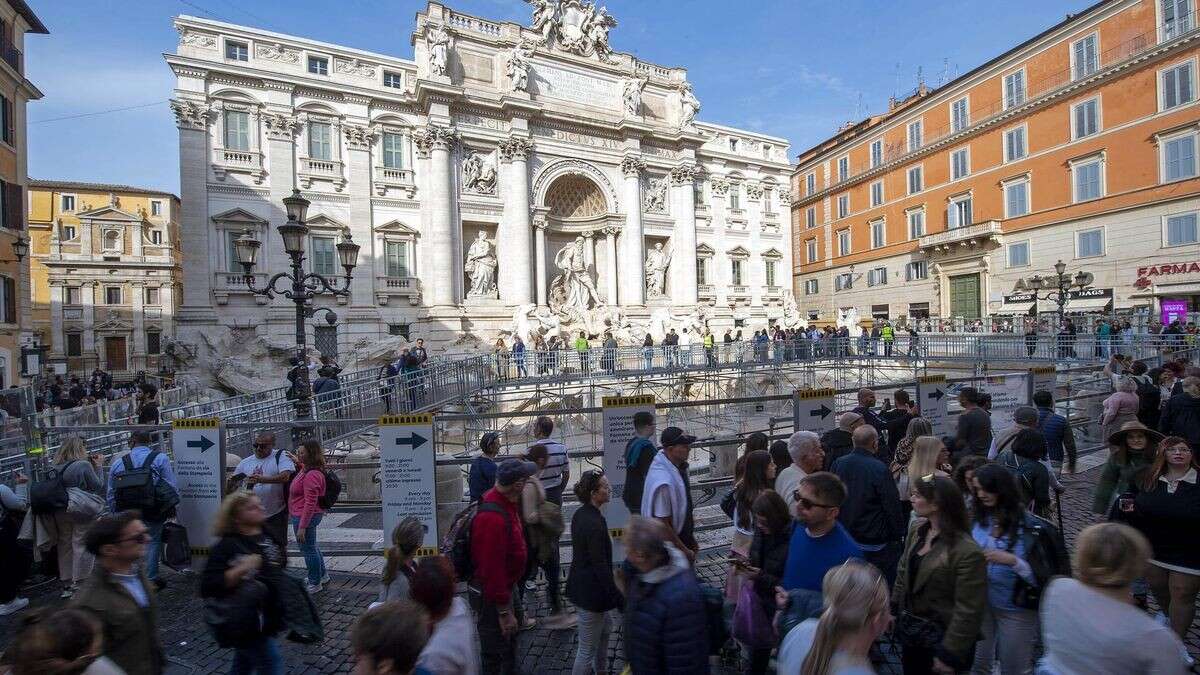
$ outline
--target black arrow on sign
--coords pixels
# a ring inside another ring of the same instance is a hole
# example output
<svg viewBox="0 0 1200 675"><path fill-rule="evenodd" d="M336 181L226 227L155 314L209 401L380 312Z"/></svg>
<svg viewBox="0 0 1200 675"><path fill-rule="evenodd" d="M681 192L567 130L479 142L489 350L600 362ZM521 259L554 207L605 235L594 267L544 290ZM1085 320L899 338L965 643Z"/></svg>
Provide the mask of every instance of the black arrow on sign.
<svg viewBox="0 0 1200 675"><path fill-rule="evenodd" d="M822 419L824 419L833 411L826 406L823 403L819 409L814 409L810 411L810 416L818 416Z"/></svg>
<svg viewBox="0 0 1200 675"><path fill-rule="evenodd" d="M940 389L935 389L934 391L929 393L927 397L932 399L939 400L945 396L944 392Z"/></svg>
<svg viewBox="0 0 1200 675"><path fill-rule="evenodd" d="M396 445L401 446L405 445L410 446L414 449L421 447L429 440L422 435L412 432L408 438L402 437L397 437L396 441Z"/></svg>
<svg viewBox="0 0 1200 675"><path fill-rule="evenodd" d="M191 448L199 448L202 453L214 446L214 442L206 436L202 436L197 440L190 440L186 442L186 447Z"/></svg>

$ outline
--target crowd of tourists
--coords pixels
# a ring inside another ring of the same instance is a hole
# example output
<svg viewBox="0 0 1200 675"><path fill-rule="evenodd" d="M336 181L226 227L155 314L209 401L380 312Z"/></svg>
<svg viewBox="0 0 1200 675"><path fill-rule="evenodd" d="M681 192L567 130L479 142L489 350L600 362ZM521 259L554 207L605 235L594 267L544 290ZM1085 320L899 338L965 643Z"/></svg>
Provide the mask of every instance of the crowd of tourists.
<svg viewBox="0 0 1200 675"><path fill-rule="evenodd" d="M134 406L132 418L139 424L157 424L159 420L159 395L157 386L150 382L144 372L139 372L131 382L114 382L112 375L97 367L87 379L75 376L65 379L60 375L55 376L35 397L36 412L70 410L105 402L133 399ZM19 409L6 411L14 417L19 416Z"/></svg>
<svg viewBox="0 0 1200 675"><path fill-rule="evenodd" d="M907 675L946 673L1070 675L1189 672L1194 663L1182 640L1193 627L1200 582L1200 491L1195 454L1200 437L1200 370L1184 361L1168 361L1159 369L1115 357L1106 370L1115 383L1100 420L1109 449L1091 502L1101 521L1079 533L1069 554L1061 528L1063 479L1075 471L1079 452L1070 421L1057 411L1052 391L1037 391L1004 428L993 418L986 393L963 387L952 432L940 437L905 390L894 391L879 407L874 390L859 390L856 404L824 435L803 430L777 440L752 432L739 450L731 489L720 502L732 532L728 550L702 551L696 535L696 507L689 462L698 439L675 425L660 430L653 412L633 415L634 435L624 448L625 482L618 491L600 469L576 476L550 416L534 419L529 447L505 449L498 434L484 433L467 475L470 505L454 519L438 554L418 556L426 535L421 520L405 516L389 535L377 598L353 626L349 645L356 673L478 674L519 673L518 635L534 627L575 632L573 675L612 673L614 637L619 632L618 658L633 675L708 673L720 659L738 658L738 672L864 675L895 659ZM24 614L0 672L157 675L165 669L156 595L165 585L158 566L175 481L171 462L140 432L131 435L131 451L105 468L76 438L67 441L54 459L56 490L19 478L14 489L0 484L0 614ZM318 442L309 439L290 452L265 432L230 477L198 588L206 621L220 647L232 649L231 673L281 674L287 667L279 641L320 642L324 628L311 600L330 580L318 542L320 523L341 490ZM29 566L25 527L52 531L66 608L32 612L16 594ZM289 537L303 555L304 580L287 572ZM723 567L724 584L717 588L696 572L700 564ZM632 515L613 539L613 499ZM76 492L91 494L104 505L84 509ZM560 547L565 534L571 541L571 561L564 567ZM568 489L578 503L568 519L563 507ZM541 597L551 610L537 617Z"/></svg>

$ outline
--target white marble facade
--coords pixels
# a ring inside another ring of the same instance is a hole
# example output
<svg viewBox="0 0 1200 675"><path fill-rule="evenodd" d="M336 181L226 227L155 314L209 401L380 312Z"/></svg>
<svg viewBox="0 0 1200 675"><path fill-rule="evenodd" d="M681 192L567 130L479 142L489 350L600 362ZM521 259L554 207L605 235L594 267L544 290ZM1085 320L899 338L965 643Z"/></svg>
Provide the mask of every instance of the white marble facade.
<svg viewBox="0 0 1200 675"><path fill-rule="evenodd" d="M275 228L284 218L280 200L298 186L309 201L309 269L342 272L326 251L345 229L363 246L349 299L321 299L342 317L340 342L369 339L406 325L411 335L449 342L469 331L488 341L511 328L515 316L554 315L554 324L598 333L615 312L626 325L649 326L651 315L702 315L715 331L742 325L748 332L782 318L791 277L788 143L782 139L697 121L700 104L684 69L656 66L608 47L614 18L578 0L535 1L530 28L463 15L433 1L417 16L412 61L200 18L178 17L178 51L165 57L178 79L172 103L180 133L184 289L179 335L225 328L289 336L294 314L290 301L249 296L230 257L230 239L251 228L265 244L256 273L263 280L288 264Z"/></svg>

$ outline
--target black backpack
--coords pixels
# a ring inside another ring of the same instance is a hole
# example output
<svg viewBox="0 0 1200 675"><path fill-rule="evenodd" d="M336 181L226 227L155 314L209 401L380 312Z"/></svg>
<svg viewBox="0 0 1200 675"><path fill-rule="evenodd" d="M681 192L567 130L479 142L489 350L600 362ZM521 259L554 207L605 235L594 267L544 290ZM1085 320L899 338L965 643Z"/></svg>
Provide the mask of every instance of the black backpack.
<svg viewBox="0 0 1200 675"><path fill-rule="evenodd" d="M152 467L154 461L160 452L153 449L147 456L140 467L134 467L130 452L121 459L125 470L112 476L111 480L116 511L137 510L146 518L152 520L162 520L170 516L179 500L178 495L165 481L157 480Z"/></svg>
<svg viewBox="0 0 1200 675"><path fill-rule="evenodd" d="M1149 376L1133 376L1137 386L1136 392L1139 398L1139 410L1137 416L1142 423L1150 426L1157 418L1162 396L1160 389L1151 382Z"/></svg>
<svg viewBox="0 0 1200 675"><path fill-rule="evenodd" d="M67 509L69 502L68 493L62 479L67 468L77 460L72 460L63 466L61 470L50 468L44 480L34 482L30 487L29 494L29 503L33 513L40 515L46 515Z"/></svg>
<svg viewBox="0 0 1200 675"><path fill-rule="evenodd" d="M332 470L325 469L321 470L325 478L325 493L318 497L318 505L321 509L326 511L333 507L338 502L343 486L341 481Z"/></svg>
<svg viewBox="0 0 1200 675"><path fill-rule="evenodd" d="M471 535L475 516L481 511L485 511L502 514L510 531L512 525L509 514L501 506L488 502L473 502L455 516L445 537L439 547L439 552L450 558L458 579L468 581L472 579L475 565L471 555Z"/></svg>

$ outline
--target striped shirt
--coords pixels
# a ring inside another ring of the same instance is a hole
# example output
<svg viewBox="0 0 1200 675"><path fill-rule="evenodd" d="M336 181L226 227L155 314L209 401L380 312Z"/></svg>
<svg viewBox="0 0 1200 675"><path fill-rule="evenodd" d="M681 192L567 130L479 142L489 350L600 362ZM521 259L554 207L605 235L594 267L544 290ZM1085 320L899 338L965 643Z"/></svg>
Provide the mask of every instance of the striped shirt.
<svg viewBox="0 0 1200 675"><path fill-rule="evenodd" d="M568 467L567 448L560 442L547 438L535 441L532 445L542 445L546 447L548 452L547 464L541 471L539 476L544 489L549 490L564 487L564 474Z"/></svg>

